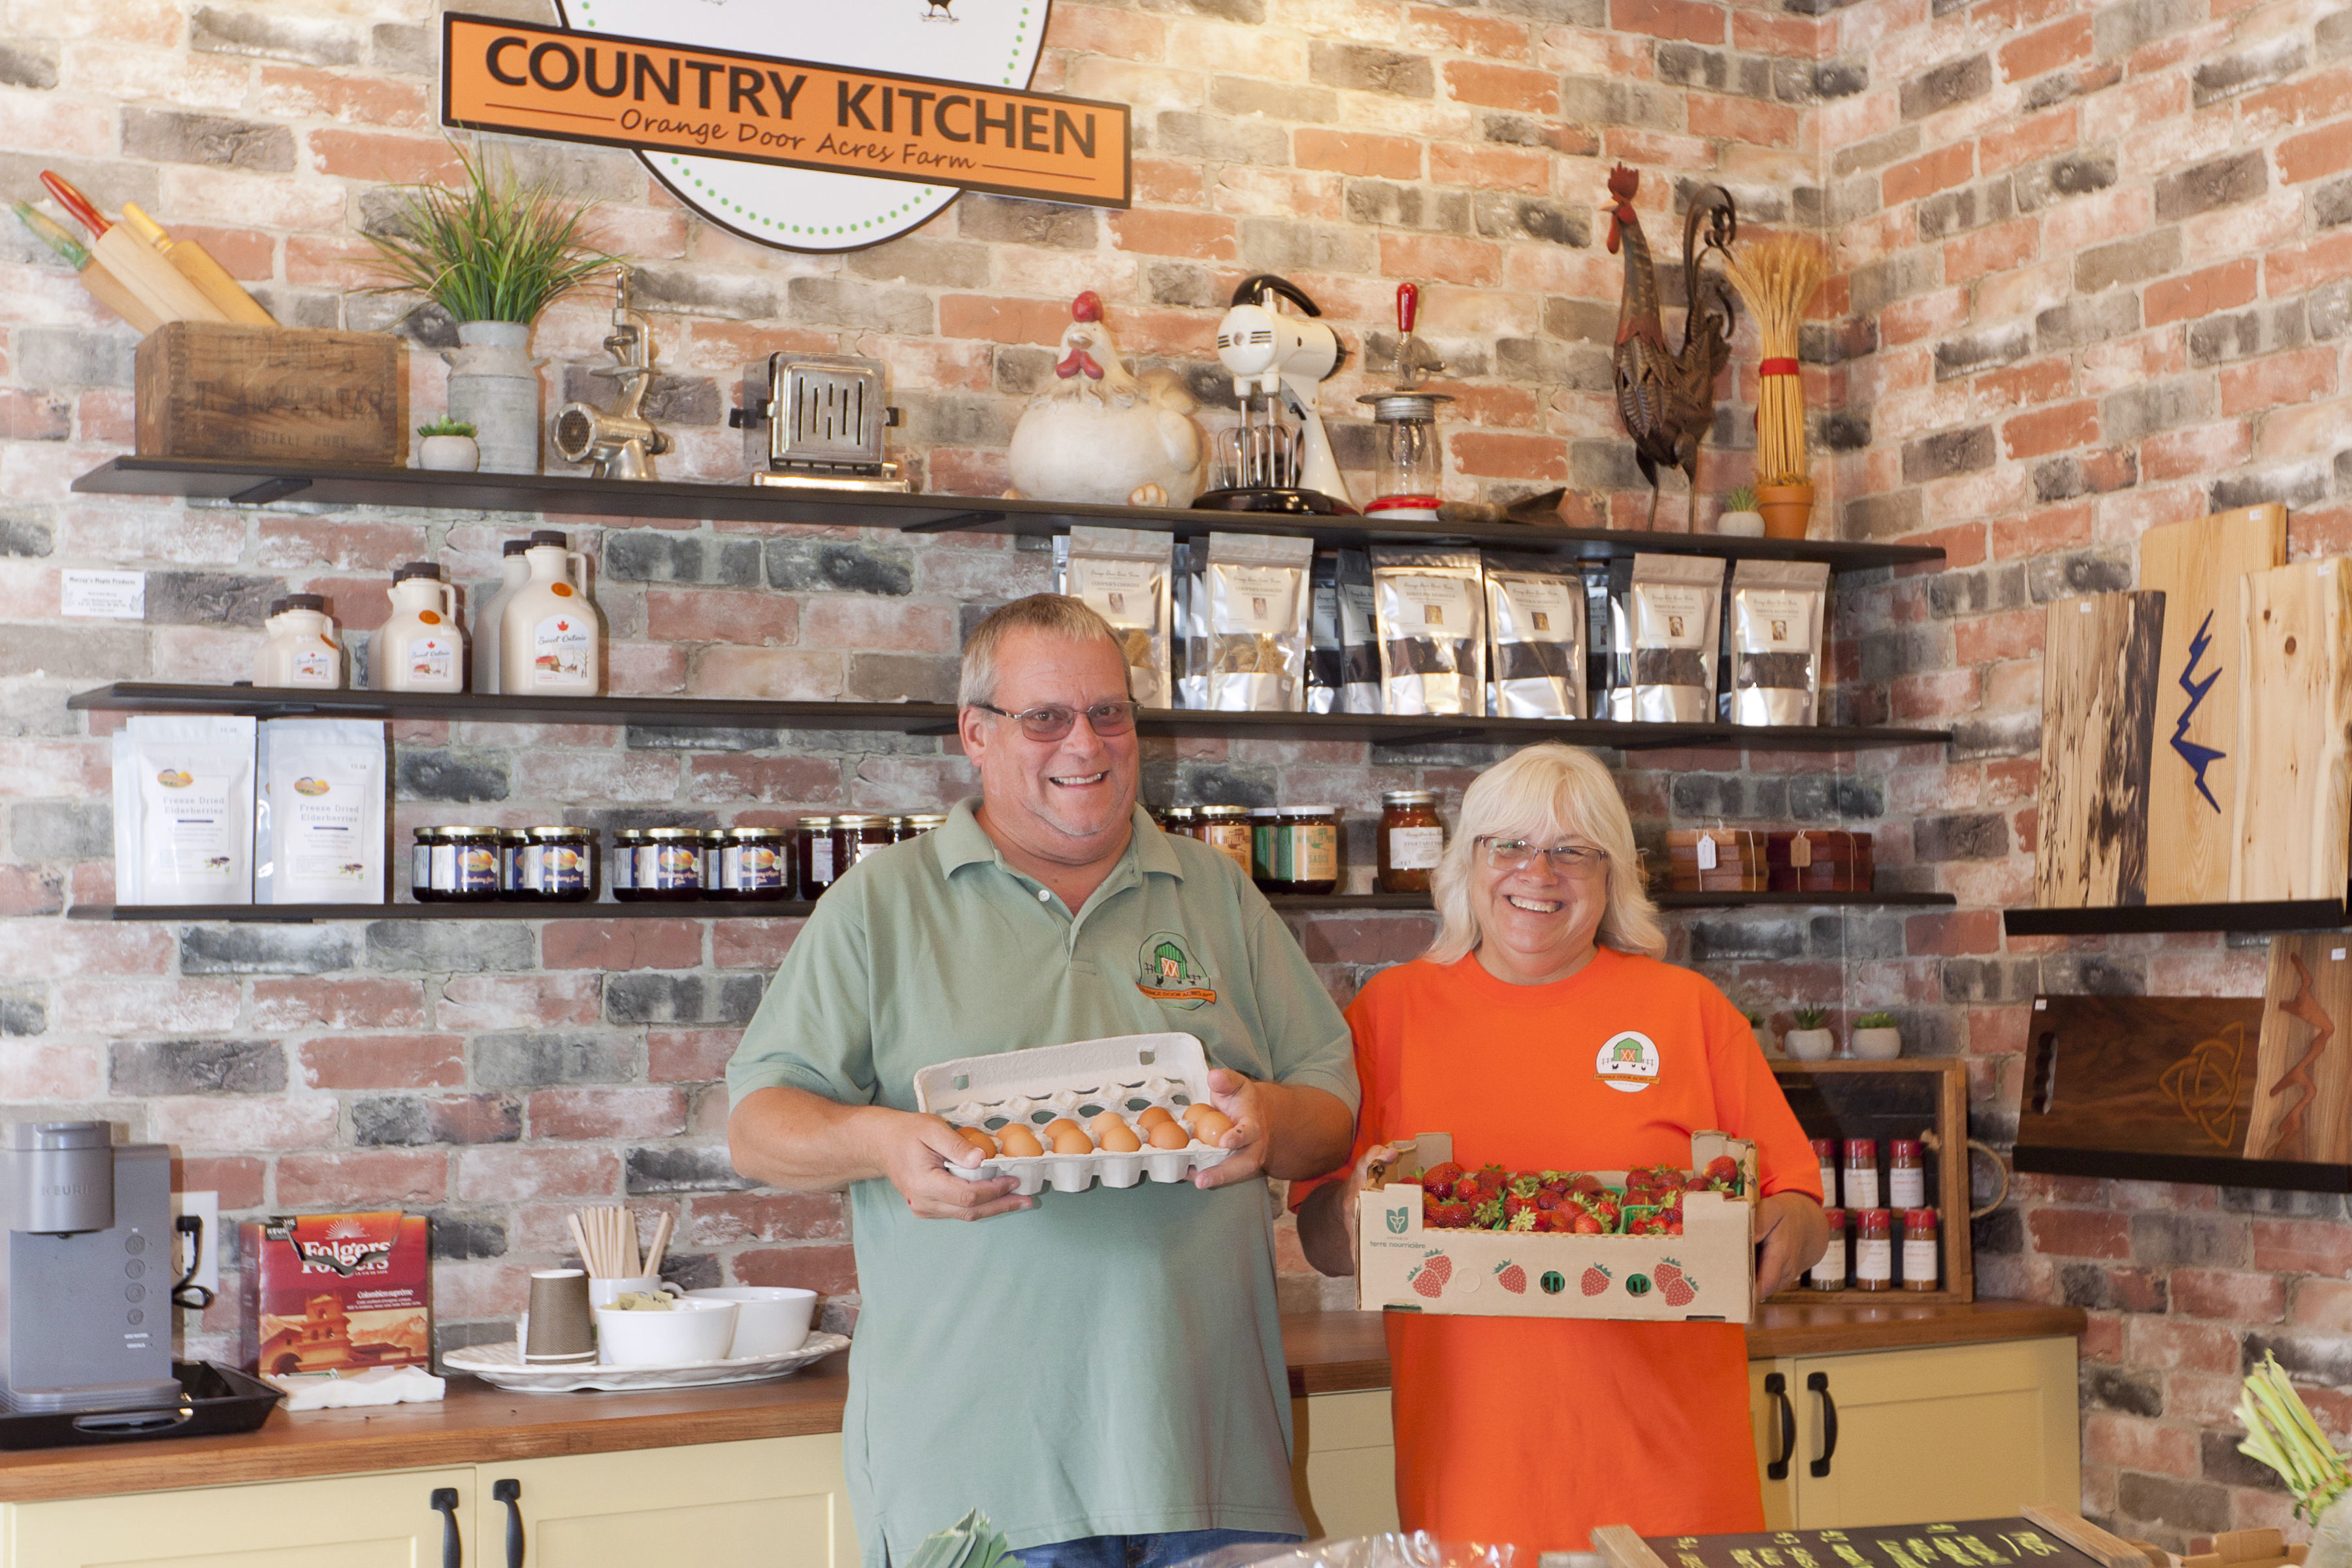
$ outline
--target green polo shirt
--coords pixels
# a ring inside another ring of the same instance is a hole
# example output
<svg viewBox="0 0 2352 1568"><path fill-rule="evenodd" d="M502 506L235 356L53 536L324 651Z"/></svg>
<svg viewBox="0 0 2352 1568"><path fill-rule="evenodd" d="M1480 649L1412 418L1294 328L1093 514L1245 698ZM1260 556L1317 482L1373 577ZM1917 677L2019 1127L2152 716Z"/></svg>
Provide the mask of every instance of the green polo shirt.
<svg viewBox="0 0 2352 1568"><path fill-rule="evenodd" d="M1216 1529L1300 1532L1291 1489L1289 1395L1276 1309L1271 1191L1262 1178L1204 1193L1185 1183L1042 1194L1035 1209L975 1223L917 1219L887 1181L860 1182L849 1193L862 1305L854 1337L844 1442L847 1480L866 1568L908 1562L921 1539L979 1507L1017 1548L1081 1537ZM1358 1099L1349 1028L1286 928L1230 858L1197 840L1163 835L1139 808L1129 850L1075 916L1053 893L1008 867L964 800L939 829L866 858L827 892L788 953L728 1069L732 1100L766 1087L798 1087L840 1102L914 1110L913 1072L946 1059L1117 1035L1181 1030L1202 1038L1211 1062L1255 1079L1327 1089L1353 1110Z"/></svg>

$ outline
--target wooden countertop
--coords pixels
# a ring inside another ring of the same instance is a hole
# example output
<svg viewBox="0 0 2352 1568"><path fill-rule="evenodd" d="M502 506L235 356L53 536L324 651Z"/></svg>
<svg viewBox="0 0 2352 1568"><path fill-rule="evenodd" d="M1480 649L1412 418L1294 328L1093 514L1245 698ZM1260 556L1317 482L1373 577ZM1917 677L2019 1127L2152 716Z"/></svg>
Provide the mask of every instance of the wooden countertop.
<svg viewBox="0 0 2352 1568"><path fill-rule="evenodd" d="M234 1436L138 1441L81 1447L0 1452L0 1502L17 1502L580 1454L839 1432L846 1393L845 1352L781 1381L669 1393L534 1395L504 1393L468 1378L454 1378L442 1404L272 1415L260 1431ZM2001 1301L1954 1305L1880 1300L1766 1307L1749 1334L1750 1359L2078 1334L2085 1322L2081 1310ZM1385 1388L1390 1373L1380 1314L1339 1312L1286 1317L1283 1327L1294 1395Z"/></svg>

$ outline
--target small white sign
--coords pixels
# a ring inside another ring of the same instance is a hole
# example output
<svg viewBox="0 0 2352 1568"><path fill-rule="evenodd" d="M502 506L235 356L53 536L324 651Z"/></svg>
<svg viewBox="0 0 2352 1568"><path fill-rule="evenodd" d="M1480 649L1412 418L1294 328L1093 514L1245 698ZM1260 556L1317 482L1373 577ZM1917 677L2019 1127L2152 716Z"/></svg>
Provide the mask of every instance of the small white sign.
<svg viewBox="0 0 2352 1568"><path fill-rule="evenodd" d="M64 616L143 620L145 614L145 574L137 572L108 572L68 570L62 573L61 612Z"/></svg>

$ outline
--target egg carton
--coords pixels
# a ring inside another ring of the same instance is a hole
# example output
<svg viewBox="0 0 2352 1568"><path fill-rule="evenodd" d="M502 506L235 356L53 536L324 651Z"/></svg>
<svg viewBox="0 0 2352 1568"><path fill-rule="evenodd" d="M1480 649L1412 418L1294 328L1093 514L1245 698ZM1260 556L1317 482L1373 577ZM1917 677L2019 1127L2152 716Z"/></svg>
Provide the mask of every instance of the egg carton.
<svg viewBox="0 0 2352 1568"><path fill-rule="evenodd" d="M1178 1115L1186 1105L1210 1103L1205 1050L1196 1036L1172 1032L1125 1036L958 1058L919 1069L913 1079L918 1109L962 1126L992 1131L1018 1120L1036 1128L1060 1116L1084 1123L1105 1110L1116 1110L1130 1119L1156 1104ZM1110 1188L1129 1188L1143 1181L1178 1183L1225 1160L1233 1151L1193 1143L1182 1149L1012 1157L993 1155L976 1167L949 1166L951 1173L971 1182L1013 1176L1019 1194L1033 1195L1048 1186L1062 1193L1083 1192L1098 1182Z"/></svg>

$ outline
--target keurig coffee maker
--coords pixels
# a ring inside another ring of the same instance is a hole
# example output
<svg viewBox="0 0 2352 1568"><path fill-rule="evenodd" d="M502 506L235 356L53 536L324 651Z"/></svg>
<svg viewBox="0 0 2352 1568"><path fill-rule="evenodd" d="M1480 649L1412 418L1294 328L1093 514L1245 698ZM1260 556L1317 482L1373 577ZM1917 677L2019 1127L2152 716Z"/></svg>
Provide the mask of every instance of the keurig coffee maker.
<svg viewBox="0 0 2352 1568"><path fill-rule="evenodd" d="M173 1259L169 1148L160 1143L114 1145L106 1121L16 1122L0 1129L0 1207L8 1229L0 1247L0 1409L14 1413L131 1410L173 1405L182 1398L171 1355Z"/></svg>

